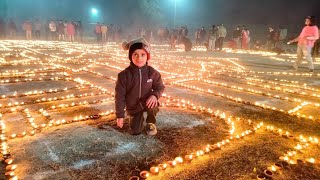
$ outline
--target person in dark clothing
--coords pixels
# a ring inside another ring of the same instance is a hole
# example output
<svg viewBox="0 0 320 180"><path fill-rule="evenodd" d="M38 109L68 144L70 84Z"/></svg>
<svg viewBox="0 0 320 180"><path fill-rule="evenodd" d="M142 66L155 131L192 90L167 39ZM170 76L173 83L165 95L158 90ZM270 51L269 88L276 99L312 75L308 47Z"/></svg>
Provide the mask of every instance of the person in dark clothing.
<svg viewBox="0 0 320 180"><path fill-rule="evenodd" d="M315 58L318 57L319 53L320 39L319 39L315 41L314 46L312 50L312 54L313 60L315 63Z"/></svg>
<svg viewBox="0 0 320 180"><path fill-rule="evenodd" d="M97 42L100 42L102 37L101 29L101 25L100 22L97 22L96 26L95 27L95 32L97 40Z"/></svg>
<svg viewBox="0 0 320 180"><path fill-rule="evenodd" d="M58 37L59 41L64 41L65 40L64 25L62 20L59 20L57 27Z"/></svg>
<svg viewBox="0 0 320 180"><path fill-rule="evenodd" d="M170 49L172 50L176 50L176 46L178 39L178 31L174 29L173 29L170 36Z"/></svg>
<svg viewBox="0 0 320 180"><path fill-rule="evenodd" d="M233 32L233 39L236 44L236 48L240 48L241 46L241 41L240 43L241 39L241 29L239 25Z"/></svg>
<svg viewBox="0 0 320 180"><path fill-rule="evenodd" d="M267 46L268 49L266 49L270 51L272 50L276 47L276 43L279 41L279 37L280 35L279 31L274 29L273 27L269 27L269 32Z"/></svg>
<svg viewBox="0 0 320 180"><path fill-rule="evenodd" d="M42 25L40 21L38 20L40 19L36 19L36 21L34 23L34 29L35 39L41 40L40 39L41 31L41 27Z"/></svg>
<svg viewBox="0 0 320 180"><path fill-rule="evenodd" d="M314 63L316 61L315 58L318 57L319 53L320 41L320 39L317 39L314 44L314 47L312 49L312 56ZM319 33L320 35L320 31L319 29ZM319 25L318 27L320 27Z"/></svg>
<svg viewBox="0 0 320 180"><path fill-rule="evenodd" d="M192 43L190 39L186 37L182 37L180 41L182 41L180 43L184 45L185 49L185 52L187 52L191 51L192 47Z"/></svg>
<svg viewBox="0 0 320 180"><path fill-rule="evenodd" d="M182 35L185 37L189 36L188 35L188 31L189 33L187 26L184 26L182 31Z"/></svg>
<svg viewBox="0 0 320 180"><path fill-rule="evenodd" d="M142 133L144 129L144 112L147 112L146 124L145 130L148 135L154 135L158 132L155 125L156 121L156 115L159 111L158 104L158 100L161 96L164 90L164 86L159 72L150 66L148 66L148 61L150 58L150 45L145 39L139 38L128 43L123 41L122 46L124 50L129 50L129 54L130 66L119 73L115 88L115 105L117 121L117 126L122 128L125 115L124 107L126 110L130 120L130 128L133 135L137 135Z"/></svg>
<svg viewBox="0 0 320 180"><path fill-rule="evenodd" d="M200 30L200 44L204 44L202 43L206 42L206 34L207 34L205 29L203 26Z"/></svg>
<svg viewBox="0 0 320 180"><path fill-rule="evenodd" d="M9 36L11 39L15 39L17 31L17 28L15 23L11 18L8 25L9 31Z"/></svg>
<svg viewBox="0 0 320 180"><path fill-rule="evenodd" d="M79 34L78 23L75 21L73 21L72 23L74 26L75 34L74 32L74 37L77 42L79 38Z"/></svg>
<svg viewBox="0 0 320 180"><path fill-rule="evenodd" d="M197 29L195 33L195 44L196 46L200 46L201 45L200 34L200 29Z"/></svg>
<svg viewBox="0 0 320 180"><path fill-rule="evenodd" d="M6 31L5 33L6 25L5 27L5 22L0 16L0 39L4 39L5 37Z"/></svg>

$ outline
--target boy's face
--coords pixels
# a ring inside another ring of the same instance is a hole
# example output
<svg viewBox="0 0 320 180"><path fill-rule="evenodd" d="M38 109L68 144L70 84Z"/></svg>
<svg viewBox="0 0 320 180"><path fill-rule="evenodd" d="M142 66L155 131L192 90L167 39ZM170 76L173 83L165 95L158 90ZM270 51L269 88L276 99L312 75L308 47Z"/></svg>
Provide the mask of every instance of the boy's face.
<svg viewBox="0 0 320 180"><path fill-rule="evenodd" d="M308 18L306 18L305 23L308 27L311 23L310 19Z"/></svg>
<svg viewBox="0 0 320 180"><path fill-rule="evenodd" d="M138 49L134 51L132 55L132 61L136 66L140 68L141 67L142 67L146 64L147 60L147 54L145 50L141 49Z"/></svg>

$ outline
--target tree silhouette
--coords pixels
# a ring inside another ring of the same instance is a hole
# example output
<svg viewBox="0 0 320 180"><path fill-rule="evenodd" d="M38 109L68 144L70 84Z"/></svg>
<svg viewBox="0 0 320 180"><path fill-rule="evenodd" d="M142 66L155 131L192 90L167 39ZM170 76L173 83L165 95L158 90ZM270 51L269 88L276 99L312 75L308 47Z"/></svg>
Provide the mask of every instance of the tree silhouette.
<svg viewBox="0 0 320 180"><path fill-rule="evenodd" d="M160 4L161 1L159 0L138 0L139 7L143 16L147 18L145 19L148 23L149 24L160 23L164 22L164 20L165 18L162 10Z"/></svg>

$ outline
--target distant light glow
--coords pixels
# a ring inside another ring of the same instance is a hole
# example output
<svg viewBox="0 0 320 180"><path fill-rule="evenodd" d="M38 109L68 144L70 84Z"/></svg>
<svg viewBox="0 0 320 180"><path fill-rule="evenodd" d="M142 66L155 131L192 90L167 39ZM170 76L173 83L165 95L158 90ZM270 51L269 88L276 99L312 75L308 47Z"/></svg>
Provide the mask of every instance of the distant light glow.
<svg viewBox="0 0 320 180"><path fill-rule="evenodd" d="M96 8L92 8L91 11L91 12L93 15L97 15L98 14L98 10Z"/></svg>

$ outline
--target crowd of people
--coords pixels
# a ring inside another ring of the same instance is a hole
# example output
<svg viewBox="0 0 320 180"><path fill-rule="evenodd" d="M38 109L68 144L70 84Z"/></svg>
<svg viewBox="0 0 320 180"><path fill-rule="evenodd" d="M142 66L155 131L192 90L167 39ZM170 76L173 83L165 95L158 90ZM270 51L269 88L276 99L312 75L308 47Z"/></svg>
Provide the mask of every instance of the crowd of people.
<svg viewBox="0 0 320 180"><path fill-rule="evenodd" d="M81 21L54 20L50 20L46 22L43 22L36 18L34 21L29 20L25 20L22 24L19 24L12 19L10 19L6 22L3 18L0 18L0 39L21 39L21 34L24 39L29 40L41 40L62 41L66 41L75 42L73 41L84 42L84 31L86 30L83 26ZM119 42L121 41L120 34L121 34L121 30L120 26L108 25L108 26L103 23L101 25L99 22L94 26L93 32L96 36L98 42L116 41ZM22 34L18 33L22 32Z"/></svg>
<svg viewBox="0 0 320 180"><path fill-rule="evenodd" d="M113 41L114 42L120 42L125 39L130 40L136 37L143 37L149 42L163 44L169 44L171 49L175 49L177 44L184 44L185 48L185 51L190 51L193 46L205 46L209 52L214 51L221 51L223 47L226 47L234 49L246 49L273 51L279 53L283 53L285 50L284 46L286 41L288 40L288 30L283 26L269 26L265 38L251 38L252 32L256 33L253 28L251 32L247 26L237 26L234 30L228 29L222 24L212 25L208 28L203 27L199 28L191 28L191 32L187 26L182 26L179 28L156 27L152 28L143 27L129 28L123 28L119 25L108 24L97 22L89 28L85 28L80 21L54 20L43 22L38 19L33 21L29 20L24 21L20 26L13 19L9 19L7 22L2 18L0 18L0 39L17 39L18 33L22 31L25 39L30 40L42 40L65 41L74 42L72 41L84 42L84 37L88 37L89 33L85 33L85 31L90 32L95 35L96 42L101 43ZM312 51L312 56L314 57L318 56L319 48L319 40L317 40Z"/></svg>
<svg viewBox="0 0 320 180"><path fill-rule="evenodd" d="M75 41L75 36L78 41L82 41L83 34L83 30L81 21L74 21L52 20L45 22L47 23L42 23L38 18L33 21L29 20L24 21L21 26L17 25L11 18L6 25L4 20L0 18L0 35L3 40L3 38L12 39L16 39L18 35L18 31L22 30L25 35L25 40L50 40L57 41L55 40L64 41ZM44 35L44 37L41 36Z"/></svg>

